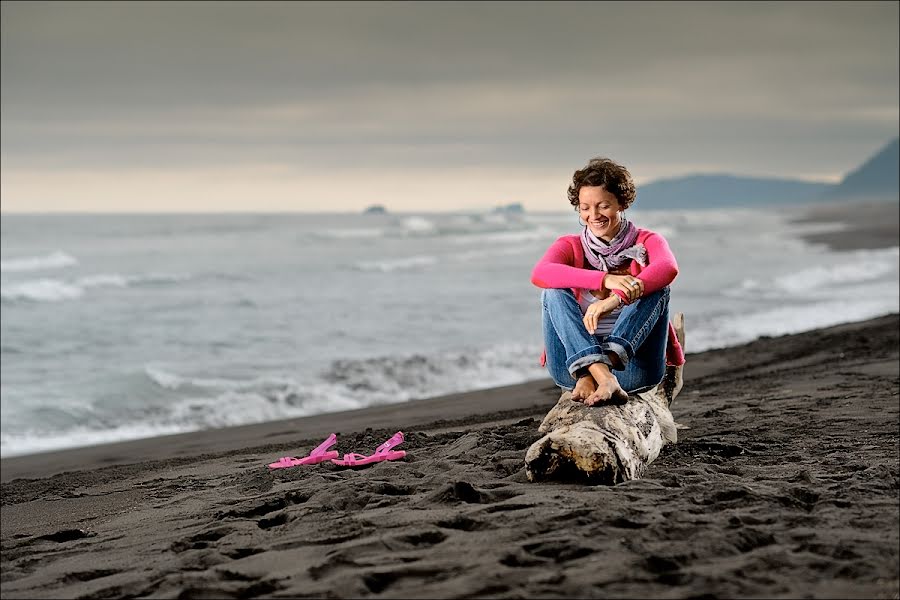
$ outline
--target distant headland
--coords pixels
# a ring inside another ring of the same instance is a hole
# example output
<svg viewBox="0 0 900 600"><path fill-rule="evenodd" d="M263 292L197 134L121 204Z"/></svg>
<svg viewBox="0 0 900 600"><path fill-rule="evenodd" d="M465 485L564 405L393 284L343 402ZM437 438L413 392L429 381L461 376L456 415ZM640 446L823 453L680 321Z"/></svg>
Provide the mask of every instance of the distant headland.
<svg viewBox="0 0 900 600"><path fill-rule="evenodd" d="M521 203L508 203L510 204L500 205L496 206L493 210L494 213L515 214L522 214L526 211Z"/></svg>

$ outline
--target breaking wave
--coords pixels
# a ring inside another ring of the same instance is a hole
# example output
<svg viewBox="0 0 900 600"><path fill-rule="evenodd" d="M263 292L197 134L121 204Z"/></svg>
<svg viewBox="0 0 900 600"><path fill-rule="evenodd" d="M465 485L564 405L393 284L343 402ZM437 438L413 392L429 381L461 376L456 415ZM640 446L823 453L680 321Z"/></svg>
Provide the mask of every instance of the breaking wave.
<svg viewBox="0 0 900 600"><path fill-rule="evenodd" d="M78 264L78 260L74 257L62 251L57 251L48 255L0 260L0 271L5 272L23 272L64 268Z"/></svg>
<svg viewBox="0 0 900 600"><path fill-rule="evenodd" d="M489 388L545 377L545 373L538 363L540 347L507 344L485 349L445 353L435 356L415 355L334 361L322 372L306 380L272 375L246 379L222 377L191 377L156 364L144 366L143 375L165 398L153 407L125 408L118 414L107 414L101 427L89 427L74 414L71 426L56 427L53 431L11 429L0 441L3 457L74 447L314 415Z"/></svg>
<svg viewBox="0 0 900 600"><path fill-rule="evenodd" d="M121 288L135 286L174 283L180 282L190 279L190 275L183 274L150 273L143 275L130 276L115 274L98 274L85 276L70 281L50 278L43 278L10 283L4 283L0 289L0 298L5 302L57 302L81 298L89 288L114 287Z"/></svg>

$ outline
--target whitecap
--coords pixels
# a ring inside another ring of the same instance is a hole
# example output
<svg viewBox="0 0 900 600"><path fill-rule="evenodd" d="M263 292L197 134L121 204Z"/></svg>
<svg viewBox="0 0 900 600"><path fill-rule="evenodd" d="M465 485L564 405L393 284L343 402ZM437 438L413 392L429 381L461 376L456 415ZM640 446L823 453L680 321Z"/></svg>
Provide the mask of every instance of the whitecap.
<svg viewBox="0 0 900 600"><path fill-rule="evenodd" d="M262 376L249 379L232 379L221 377L195 377L178 375L154 364L144 365L144 374L152 381L161 387L174 391L186 388L206 389L219 391L226 390L261 390L276 389L296 384L293 379L277 376Z"/></svg>
<svg viewBox="0 0 900 600"><path fill-rule="evenodd" d="M500 344L483 348L426 355L391 356L366 359L346 359L334 361L321 375L321 380L330 382L329 397L347 396L367 399L366 405L400 402L465 391L470 391L511 384L546 377L546 371L537 363L541 350L538 346L515 344Z"/></svg>
<svg viewBox="0 0 900 600"><path fill-rule="evenodd" d="M531 252L535 252L535 248L531 245L521 245L517 246L503 246L495 248L473 250L449 254L448 259L458 262L484 261L486 256L495 257L516 255Z"/></svg>
<svg viewBox="0 0 900 600"><path fill-rule="evenodd" d="M126 287L129 283L129 278L121 275L111 274L98 274L84 277L78 280L78 285L85 288L106 286L111 287Z"/></svg>
<svg viewBox="0 0 900 600"><path fill-rule="evenodd" d="M136 275L124 275L115 273L109 274L96 274L83 277L77 280L77 285L87 288L90 287L126 287L138 285L149 285L158 284L177 283L189 280L191 276L185 273L173 273L151 272L146 274Z"/></svg>
<svg viewBox="0 0 900 600"><path fill-rule="evenodd" d="M83 297L87 289L103 287L114 287L121 288L137 285L150 285L181 282L189 279L190 275L182 274L151 273L143 275L130 276L118 274L99 274L89 275L70 281L66 281L58 279L44 278L4 284L0 290L0 295L4 301L56 302L77 299Z"/></svg>
<svg viewBox="0 0 900 600"><path fill-rule="evenodd" d="M55 302L80 298L84 293L84 289L77 285L72 285L60 280L43 278L45 279L29 280L13 284L4 285L0 290L0 297L5 301Z"/></svg>
<svg viewBox="0 0 900 600"><path fill-rule="evenodd" d="M897 312L900 307L896 291L892 297L886 296L867 298L840 296L813 304L783 306L735 315L724 316L714 319L694 318L688 313L685 318L688 325L686 344L690 352L700 352L712 349L723 348L749 342L763 336L777 336L799 333L849 322L861 321Z"/></svg>
<svg viewBox="0 0 900 600"><path fill-rule="evenodd" d="M414 269L431 266L437 263L437 257L428 255L413 256L395 259L388 259L359 262L352 266L358 270L364 271L389 272Z"/></svg>
<svg viewBox="0 0 900 600"><path fill-rule="evenodd" d="M160 368L148 365L144 367L144 373L155 383L161 387L170 390L176 390L184 383L184 379L177 375L165 371Z"/></svg>
<svg viewBox="0 0 900 600"><path fill-rule="evenodd" d="M900 248L891 248L877 251L857 251L841 256L844 260L827 264L822 264L778 277L774 281L775 286L787 292L796 293L825 288L832 288L836 284L845 285L876 281L898 269L897 261L900 256Z"/></svg>
<svg viewBox="0 0 900 600"><path fill-rule="evenodd" d="M70 266L78 264L78 260L74 257L62 251L57 251L48 255L42 256L24 257L4 260L0 260L0 271L5 272L20 272L49 269L56 269Z"/></svg>
<svg viewBox="0 0 900 600"><path fill-rule="evenodd" d="M548 240L557 237L559 233L550 228L542 226L532 229L514 229L498 231L474 231L468 232L464 235L457 235L451 237L447 240L455 244L470 244L478 242L484 242L508 244L537 241L546 239Z"/></svg>
<svg viewBox="0 0 900 600"><path fill-rule="evenodd" d="M374 239L384 237L386 232L381 228L333 228L310 232L310 236L314 238L324 239L341 240L348 239L352 240L361 239Z"/></svg>
<svg viewBox="0 0 900 600"><path fill-rule="evenodd" d="M735 285L723 291L724 295L731 297L745 297L749 294L756 294L764 298L777 298L810 296L819 297L824 293L832 293L833 290L851 285L866 285L877 284L888 276L898 273L898 258L900 258L900 247L872 250L861 250L833 255L820 263L810 267L779 275L770 279L762 279L758 277L746 277Z"/></svg>
<svg viewBox="0 0 900 600"><path fill-rule="evenodd" d="M419 235L433 233L438 229L435 223L423 217L413 216L401 220L400 225L402 232L406 234Z"/></svg>

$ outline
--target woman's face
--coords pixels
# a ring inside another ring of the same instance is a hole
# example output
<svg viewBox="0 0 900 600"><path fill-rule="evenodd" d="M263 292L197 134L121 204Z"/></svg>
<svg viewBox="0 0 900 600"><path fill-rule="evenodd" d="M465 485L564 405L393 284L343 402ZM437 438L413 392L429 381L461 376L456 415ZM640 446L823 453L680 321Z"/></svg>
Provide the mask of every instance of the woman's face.
<svg viewBox="0 0 900 600"><path fill-rule="evenodd" d="M616 197L601 186L583 186L579 192L579 213L581 218L587 225L594 235L607 241L611 241L618 231L621 224L621 210L620 205Z"/></svg>

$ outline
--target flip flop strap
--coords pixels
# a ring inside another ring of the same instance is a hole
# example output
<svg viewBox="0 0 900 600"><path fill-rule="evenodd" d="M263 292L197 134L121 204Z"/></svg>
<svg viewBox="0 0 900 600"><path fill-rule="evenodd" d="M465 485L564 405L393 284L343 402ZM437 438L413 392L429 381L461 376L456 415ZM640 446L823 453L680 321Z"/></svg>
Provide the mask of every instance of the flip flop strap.
<svg viewBox="0 0 900 600"><path fill-rule="evenodd" d="M379 446L378 447L375 452L377 454L385 454L393 448L401 444L404 440L404 436L402 432L398 432L388 440Z"/></svg>
<svg viewBox="0 0 900 600"><path fill-rule="evenodd" d="M332 433L328 438L313 450L310 452L309 456L320 456L326 452L328 448L336 443L336 435Z"/></svg>

